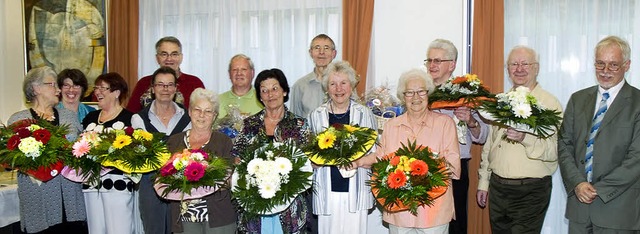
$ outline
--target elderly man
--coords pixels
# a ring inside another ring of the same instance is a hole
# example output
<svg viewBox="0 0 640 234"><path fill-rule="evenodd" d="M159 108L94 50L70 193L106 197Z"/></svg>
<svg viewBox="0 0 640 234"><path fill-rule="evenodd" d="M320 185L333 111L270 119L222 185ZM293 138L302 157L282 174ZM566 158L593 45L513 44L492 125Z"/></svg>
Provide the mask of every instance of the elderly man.
<svg viewBox="0 0 640 234"><path fill-rule="evenodd" d="M568 194L566 216L569 220L569 233L640 233L640 142L640 90L627 84L624 77L630 66L630 48L628 43L619 37L610 36L601 40L595 47L595 74L598 85L575 92L571 97L568 103L558 142L559 163L564 183Z"/></svg>
<svg viewBox="0 0 640 234"><path fill-rule="evenodd" d="M315 65L314 71L308 74L296 81L291 90L291 96L290 109L295 114L306 118L308 114L324 103L325 94L322 88L322 82L323 72L336 56L337 54L334 41L328 36L324 34L319 34L311 41L309 53Z"/></svg>
<svg viewBox="0 0 640 234"><path fill-rule="evenodd" d="M483 148L481 164L479 170L479 183L477 193L477 202L482 207L486 207L488 198L490 212L490 222L493 233L540 233L551 196L551 176L557 168L557 134L543 138L511 128L492 126L486 143ZM538 56L533 49L522 46L517 46L510 51L506 65L507 70L514 89L520 86L528 87L537 101L547 108L561 111L562 107L557 98L542 88L537 81L539 66Z"/></svg>
<svg viewBox="0 0 640 234"><path fill-rule="evenodd" d="M178 76L177 83L178 92L176 94L175 101L180 104L183 104L185 108L188 108L190 94L197 88L204 88L204 84L198 77L181 72L180 68L183 58L181 42L177 38L170 36L159 39L155 45L156 51L156 57L157 63L161 66L165 66L170 67L175 70ZM128 102L126 109L134 113L138 112L151 103L153 98L151 85L152 77L151 75L142 78L137 82L131 97Z"/></svg>
<svg viewBox="0 0 640 234"><path fill-rule="evenodd" d="M254 76L254 66L252 60L247 56L243 54L237 54L231 58L228 69L229 75L232 85L231 90L230 90L219 95L219 101L220 103L218 119L220 119L226 116L230 108L238 108L240 112L243 116L249 116L255 114L264 108L256 96L256 92L252 85L252 81Z"/></svg>
<svg viewBox="0 0 640 234"><path fill-rule="evenodd" d="M484 123L476 112L467 107L459 107L451 109L435 109L434 112L443 113L453 118L457 122L463 122L464 125L457 124L458 140L460 152L461 168L461 172L458 179L453 179L453 189L455 212L455 220L451 221L449 228L449 233L456 234L467 234L467 208L469 180L468 177L468 165L471 158L471 147L472 143L481 144L485 143L489 129L488 125ZM447 40L441 39L437 39L430 43L427 52L427 58L425 61L425 65L433 79L435 85L439 86L451 81L453 79L452 74L456 68L457 50L453 43Z"/></svg>

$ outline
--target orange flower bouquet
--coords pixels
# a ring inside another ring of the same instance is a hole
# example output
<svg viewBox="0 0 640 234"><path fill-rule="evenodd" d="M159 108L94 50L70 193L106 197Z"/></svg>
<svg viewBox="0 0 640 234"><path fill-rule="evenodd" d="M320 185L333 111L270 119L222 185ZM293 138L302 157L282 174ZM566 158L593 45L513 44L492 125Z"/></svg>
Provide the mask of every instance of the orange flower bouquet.
<svg viewBox="0 0 640 234"><path fill-rule="evenodd" d="M408 145L404 145L395 152L387 155L376 163L372 165L372 176L369 183L378 202L389 212L396 212L408 210L413 214L417 214L418 207L425 205L432 205L435 199L443 195L446 191L448 187L450 179L450 173L447 168L445 159L432 152L428 147L420 146L416 146L416 142L409 142Z"/></svg>
<svg viewBox="0 0 640 234"><path fill-rule="evenodd" d="M492 100L494 96L482 83L480 79L474 74L467 74L463 76L453 77L443 84L437 87L429 96L429 104L432 109L452 108L465 106L476 109L475 108L482 104L482 101L488 100Z"/></svg>

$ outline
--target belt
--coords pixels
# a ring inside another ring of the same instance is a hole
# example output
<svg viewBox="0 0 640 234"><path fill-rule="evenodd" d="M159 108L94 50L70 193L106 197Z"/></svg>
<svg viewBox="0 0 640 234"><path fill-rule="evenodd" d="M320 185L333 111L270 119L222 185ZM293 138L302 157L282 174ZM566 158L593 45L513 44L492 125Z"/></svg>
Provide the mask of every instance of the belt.
<svg viewBox="0 0 640 234"><path fill-rule="evenodd" d="M518 179L504 178L492 173L491 178L497 182L498 183L508 185L523 185L535 183L550 179L551 177L552 176L547 176L540 178L524 178Z"/></svg>
<svg viewBox="0 0 640 234"><path fill-rule="evenodd" d="M114 188L119 191L122 191L127 190L130 192L132 192L134 188L134 184L131 180L127 182L123 180L117 180L113 181L112 179L104 179L100 185L94 187L93 188L98 189L98 190L102 188L108 190L112 190L110 189ZM85 184L83 184L83 189L90 189L92 186Z"/></svg>

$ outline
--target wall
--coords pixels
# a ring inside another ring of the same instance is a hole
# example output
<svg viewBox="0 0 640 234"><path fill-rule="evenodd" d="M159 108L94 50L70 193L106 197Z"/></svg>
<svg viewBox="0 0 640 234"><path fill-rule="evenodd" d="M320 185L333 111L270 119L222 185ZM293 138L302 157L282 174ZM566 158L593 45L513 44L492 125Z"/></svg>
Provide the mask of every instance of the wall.
<svg viewBox="0 0 640 234"><path fill-rule="evenodd" d="M458 75L466 72L467 60L468 55L465 48L466 38L465 30L466 24L467 0L446 1L434 0L405 0L401 1L385 0L379 0L375 2L374 15L373 44L367 81L368 87L376 86L385 84L391 86L395 94L395 88L398 79L402 73L410 69L418 67L424 68L423 61L426 57L426 51L430 42L438 38L450 40L455 44L459 52L456 70L453 75Z"/></svg>
<svg viewBox="0 0 640 234"><path fill-rule="evenodd" d="M447 1L429 0L405 0L401 1L387 0L377 0L374 11L374 19L373 40L369 70L368 83L370 87L387 83L394 88L401 73L409 69L422 66L423 61L426 57L426 49L429 43L436 38L444 38L452 41L459 50L458 68L454 74L460 74L465 71L467 54L465 49L466 5L466 0ZM4 124L12 113L25 108L23 95L21 87L24 74L24 47L21 0L1 0L0 5L0 55L1 60L0 67L0 119Z"/></svg>
<svg viewBox="0 0 640 234"><path fill-rule="evenodd" d="M25 108L25 103L22 90L22 82L25 72L24 41L23 25L22 21L23 15L21 10L22 4L22 0L4 0L0 2L0 98L0 122L5 124L10 115L17 111Z"/></svg>

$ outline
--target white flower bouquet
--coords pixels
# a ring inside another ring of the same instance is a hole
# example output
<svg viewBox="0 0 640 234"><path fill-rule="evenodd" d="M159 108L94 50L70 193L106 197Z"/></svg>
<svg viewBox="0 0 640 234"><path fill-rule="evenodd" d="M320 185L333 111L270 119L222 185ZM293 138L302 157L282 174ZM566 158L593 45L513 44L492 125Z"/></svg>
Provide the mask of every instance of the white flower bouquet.
<svg viewBox="0 0 640 234"><path fill-rule="evenodd" d="M269 143L260 147L255 150L248 150L237 167L233 177L233 187L232 191L234 196L240 205L247 213L255 215L265 215L278 213L286 209L298 195L310 188L311 184L312 168L308 159L302 151L291 141L284 143Z"/></svg>
<svg viewBox="0 0 640 234"><path fill-rule="evenodd" d="M497 94L495 101L485 101L479 110L480 115L487 119L508 127L511 127L520 131L530 133L536 135L541 138L547 138L554 134L559 127L561 120L561 112L551 109L547 109L530 94L530 90L526 87L521 86L509 92Z"/></svg>

